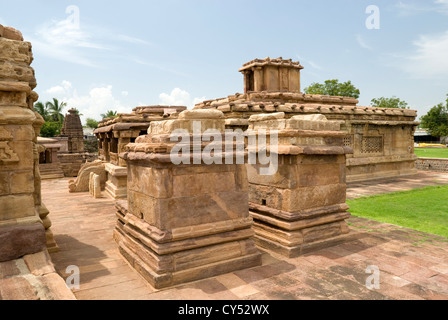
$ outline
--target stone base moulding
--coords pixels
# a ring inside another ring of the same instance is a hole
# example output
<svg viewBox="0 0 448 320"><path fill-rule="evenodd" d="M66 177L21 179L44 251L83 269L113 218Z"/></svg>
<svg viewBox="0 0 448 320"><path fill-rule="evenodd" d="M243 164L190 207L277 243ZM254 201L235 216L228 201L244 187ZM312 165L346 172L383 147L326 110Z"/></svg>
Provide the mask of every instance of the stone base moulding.
<svg viewBox="0 0 448 320"><path fill-rule="evenodd" d="M256 235L255 239L257 245L262 248L275 252L290 258L297 257L310 252L341 243L354 236L350 231L346 220L350 218L347 205L339 205L331 206L317 210L310 210L295 214L287 212L283 212L266 207L250 203L250 213L255 221L253 228ZM297 217L291 220L292 215ZM286 216L290 216L287 221Z"/></svg>
<svg viewBox="0 0 448 320"><path fill-rule="evenodd" d="M268 176L260 174L262 168L261 164L247 164L249 187L249 204L250 214L254 220L254 228L257 245L288 257L295 257L342 240L344 235L349 234L350 230L346 221L351 217L346 204L346 155L352 153L352 149L343 145L344 133L340 131L341 121L329 121L322 115L296 116L290 119L285 119L285 113L252 116L249 120L249 135L259 134L259 129L278 128L279 145L276 151L278 156L278 171L273 175Z"/></svg>
<svg viewBox="0 0 448 320"><path fill-rule="evenodd" d="M190 237L182 236L176 239L173 235L162 231L140 220L128 212L126 201L118 201L117 206L118 223L113 235L119 246L119 250L124 259L150 283L156 290L184 283L211 277L247 268L255 267L261 265L261 255L254 243L253 238L254 232L249 228L253 221L248 218L229 225L223 224L197 226L195 230L191 230ZM204 236L204 230L209 230L216 228L217 233Z"/></svg>

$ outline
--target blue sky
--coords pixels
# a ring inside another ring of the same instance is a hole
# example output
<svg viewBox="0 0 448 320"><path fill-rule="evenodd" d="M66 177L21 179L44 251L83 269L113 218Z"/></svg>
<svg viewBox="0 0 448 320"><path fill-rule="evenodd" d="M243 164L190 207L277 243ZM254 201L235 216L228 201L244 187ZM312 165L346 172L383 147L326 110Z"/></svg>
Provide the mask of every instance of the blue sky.
<svg viewBox="0 0 448 320"><path fill-rule="evenodd" d="M361 90L360 105L369 106L372 98L396 96L406 101L423 116L432 106L444 101L448 92L448 0L368 0L295 0L266 1L262 0L167 0L163 1L131 0L126 1L0 0L0 23L21 30L26 40L33 44L34 62L38 84L36 90L43 102L56 97L81 110L84 119L88 117L99 119L101 114L108 110L127 112L140 105L170 104L191 106L204 99L220 98L243 90L243 79L238 70L244 63L255 58L278 57L300 61L305 68L302 72L302 87L329 79L350 80ZM379 29L367 29L366 21L372 13L365 13L369 4L379 8Z"/></svg>

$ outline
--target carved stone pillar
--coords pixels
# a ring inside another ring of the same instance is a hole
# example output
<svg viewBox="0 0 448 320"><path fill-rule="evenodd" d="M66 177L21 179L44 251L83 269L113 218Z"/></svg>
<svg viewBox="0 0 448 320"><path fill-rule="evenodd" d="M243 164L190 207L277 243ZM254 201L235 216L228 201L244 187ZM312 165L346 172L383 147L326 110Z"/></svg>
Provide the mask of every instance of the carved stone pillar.
<svg viewBox="0 0 448 320"><path fill-rule="evenodd" d="M25 255L39 252L46 248L46 242L45 229L40 218L41 199L39 169L39 155L37 149L37 136L38 130L43 123L42 119L33 109L33 105L39 96L32 91L36 86L36 80L34 76L34 71L30 66L33 59L30 42L24 42L20 32L11 28L0 26L3 34L0 38L0 261L13 260Z"/></svg>
<svg viewBox="0 0 448 320"><path fill-rule="evenodd" d="M257 245L289 257L294 257L343 240L349 229L346 221L350 216L346 202L346 154L351 153L352 149L343 145L344 132L340 131L341 121L329 121L322 115L296 116L286 121L284 112L265 115L252 116L249 121L250 125L248 133L249 138L253 135L258 136L261 130L267 130L268 142L274 133L278 136L278 150L269 150L278 154L278 172L267 176L259 173L264 166L259 163L247 165L250 188L250 211L253 218ZM249 145L249 154L258 151Z"/></svg>
<svg viewBox="0 0 448 320"><path fill-rule="evenodd" d="M114 235L121 253L138 272L156 288L162 288L255 266L261 265L261 256L253 241L252 219L249 215L248 200L248 188L245 164L207 164L200 155L212 145L204 132L208 129L215 129L215 137L222 137L226 125L222 112L208 110L184 111L177 120L152 122L147 136L140 136L135 143L127 145L126 152L120 156L128 162L128 201L118 203L118 222ZM177 143L171 142L170 136L177 129L183 129L185 134L182 142L188 152L187 157L189 162L176 165L170 155ZM223 160L225 153L218 153L214 156ZM223 147L221 143L214 140L213 144ZM192 141L200 141L193 146Z"/></svg>

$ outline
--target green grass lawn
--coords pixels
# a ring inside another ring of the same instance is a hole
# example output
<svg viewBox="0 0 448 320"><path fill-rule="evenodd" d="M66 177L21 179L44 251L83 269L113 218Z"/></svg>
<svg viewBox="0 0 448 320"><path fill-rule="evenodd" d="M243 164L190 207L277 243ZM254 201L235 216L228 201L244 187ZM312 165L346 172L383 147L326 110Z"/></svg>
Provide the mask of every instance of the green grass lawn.
<svg viewBox="0 0 448 320"><path fill-rule="evenodd" d="M352 215L356 217L360 217L413 229L423 232L442 236L448 238L448 186L441 186L439 187L430 187L408 191L362 198L348 201Z"/></svg>
<svg viewBox="0 0 448 320"><path fill-rule="evenodd" d="M435 158L448 158L448 148L415 148L415 153L418 157Z"/></svg>

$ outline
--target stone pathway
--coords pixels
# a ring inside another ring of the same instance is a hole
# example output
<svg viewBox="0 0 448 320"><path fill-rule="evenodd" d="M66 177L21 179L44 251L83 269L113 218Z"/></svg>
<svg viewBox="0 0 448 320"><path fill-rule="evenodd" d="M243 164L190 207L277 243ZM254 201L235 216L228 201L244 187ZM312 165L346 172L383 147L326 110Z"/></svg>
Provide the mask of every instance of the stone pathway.
<svg viewBox="0 0 448 320"><path fill-rule="evenodd" d="M0 263L0 300L77 300L72 292L68 289L64 280L56 272L51 261L51 258L46 250L38 253L25 256L20 259Z"/></svg>
<svg viewBox="0 0 448 320"><path fill-rule="evenodd" d="M424 171L419 171L419 173L415 175L399 177L400 178L394 178L375 180L364 182L358 182L348 183L347 197L349 200L364 197L380 194L410 190L430 186L448 185L448 173L444 173Z"/></svg>
<svg viewBox="0 0 448 320"><path fill-rule="evenodd" d="M297 258L291 259L265 252L262 266L235 272L159 291L147 284L120 256L116 245L112 238L112 233L116 220L113 200L105 197L97 201L87 193L68 194L68 179L46 181L42 183L43 199L49 209L56 241L61 250L51 255L57 272L65 279L69 275L65 273L68 266L77 265L81 272L80 290L74 290L75 297L80 300L293 300L348 300L397 299L402 300L441 299L448 300L448 239L355 217L349 221L354 234L350 241ZM411 188L435 184L448 184L448 175L420 173L420 177L395 179L390 183L385 181L379 184L366 184L350 185L349 192L351 196L393 191L397 188ZM368 266L377 266L380 271L380 289L368 290L365 282L371 274L365 273Z"/></svg>

